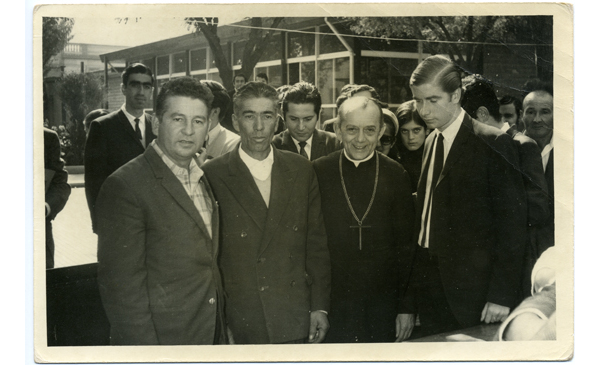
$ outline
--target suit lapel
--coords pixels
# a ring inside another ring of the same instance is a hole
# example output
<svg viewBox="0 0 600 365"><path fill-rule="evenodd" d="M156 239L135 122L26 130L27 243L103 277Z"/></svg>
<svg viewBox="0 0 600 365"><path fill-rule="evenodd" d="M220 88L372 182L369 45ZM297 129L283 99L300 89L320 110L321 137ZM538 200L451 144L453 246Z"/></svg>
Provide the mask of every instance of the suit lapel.
<svg viewBox="0 0 600 365"><path fill-rule="evenodd" d="M427 162L429 158L429 154L431 153L432 145L434 139L434 135L432 132L428 137L425 142L424 150L425 152L423 157L422 162L421 172L417 188L417 212L419 212L422 208L424 204L425 194L427 182L427 177L426 179L428 167Z"/></svg>
<svg viewBox="0 0 600 365"><path fill-rule="evenodd" d="M153 148L148 148L144 154L148 162L153 169L156 178L164 188L194 221L199 227L206 237L210 237L209 233L200 215L193 202L185 190L181 183L168 167L164 163L161 158ZM213 251L210 247L209 251Z"/></svg>
<svg viewBox="0 0 600 365"><path fill-rule="evenodd" d="M212 238L212 247L208 247L209 250L215 258L218 254L219 230L219 207L217 202L214 196L211 188L204 174L201 179L202 180L210 198L212 204L213 210L211 218ZM207 246L209 246L208 241L207 242Z"/></svg>
<svg viewBox="0 0 600 365"><path fill-rule="evenodd" d="M146 148L155 138L156 140L156 136L153 132L152 128L153 116L146 113L145 114L145 124L146 128L145 133L145 144L147 144L143 147Z"/></svg>
<svg viewBox="0 0 600 365"><path fill-rule="evenodd" d="M259 255L267 248L275 233L279 228L279 224L286 209L291 196L291 192L295 191L294 182L297 173L297 169L290 168L283 160L284 156L274 148L274 161L271 176L271 182L270 203L265 224L265 228L258 253Z"/></svg>
<svg viewBox="0 0 600 365"><path fill-rule="evenodd" d="M293 140L289 131L290 130L286 130L283 134L283 138L282 147L286 150L291 152L298 153L298 150Z"/></svg>
<svg viewBox="0 0 600 365"><path fill-rule="evenodd" d="M465 116L462 122L459 130L454 140L451 148L437 183L436 186L441 182L448 173L455 163L459 160L465 149L465 144L473 133L473 128L471 118L465 112Z"/></svg>
<svg viewBox="0 0 600 365"><path fill-rule="evenodd" d="M118 114L122 126L126 132L135 142L135 143L143 149L145 149L140 140L138 139L134 129L122 110L120 110ZM146 129L147 133L148 129Z"/></svg>
<svg viewBox="0 0 600 365"><path fill-rule="evenodd" d="M249 170L240 158L238 149L240 148L239 145L229 155L229 174L224 182L226 183L231 193L242 207L248 216L250 216L259 229L263 230L268 209Z"/></svg>
<svg viewBox="0 0 600 365"><path fill-rule="evenodd" d="M325 156L325 137L321 132L316 129L315 130L313 134L313 137L311 149L311 161L315 159L315 156Z"/></svg>

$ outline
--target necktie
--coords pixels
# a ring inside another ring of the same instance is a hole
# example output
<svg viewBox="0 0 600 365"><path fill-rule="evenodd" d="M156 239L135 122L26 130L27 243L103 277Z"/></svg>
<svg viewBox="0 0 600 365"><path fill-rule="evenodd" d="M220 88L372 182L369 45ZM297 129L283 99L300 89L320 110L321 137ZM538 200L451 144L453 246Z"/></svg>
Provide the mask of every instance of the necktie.
<svg viewBox="0 0 600 365"><path fill-rule="evenodd" d="M136 125L135 128L136 135L139 140L142 141L142 137L141 130L139 126L140 119L139 118L135 118L134 120Z"/></svg>
<svg viewBox="0 0 600 365"><path fill-rule="evenodd" d="M310 159L309 158L306 152L305 147L308 144L304 141L298 143L300 147L300 154L304 157L308 159Z"/></svg>
<svg viewBox="0 0 600 365"><path fill-rule="evenodd" d="M429 217L432 204L432 197L438 180L444 165L444 151L443 136L440 132L436 137L437 139L435 149L435 153L433 170L431 184L427 186L426 194L427 200L424 221L422 228L421 237L419 243L421 247L430 247L428 240L427 233L430 229ZM432 154L430 152L430 159ZM429 166L430 161L428 161Z"/></svg>

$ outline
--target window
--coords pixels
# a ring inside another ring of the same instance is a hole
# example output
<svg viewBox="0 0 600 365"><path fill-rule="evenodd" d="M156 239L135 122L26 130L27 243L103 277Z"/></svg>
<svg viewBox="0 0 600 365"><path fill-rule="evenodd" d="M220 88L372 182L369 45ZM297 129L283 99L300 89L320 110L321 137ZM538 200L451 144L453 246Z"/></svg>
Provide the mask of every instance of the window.
<svg viewBox="0 0 600 365"><path fill-rule="evenodd" d="M233 48L233 65L241 65L242 63L244 49L247 42L243 41L244 42L238 42L234 43Z"/></svg>
<svg viewBox="0 0 600 365"><path fill-rule="evenodd" d="M165 55L167 56L163 56L157 57L157 70L156 74L159 75L168 75L170 74L169 61L169 55Z"/></svg>
<svg viewBox="0 0 600 365"><path fill-rule="evenodd" d="M190 52L191 56L191 70L194 71L201 70L205 70L207 67L207 51L206 48L198 50L194 50Z"/></svg>
<svg viewBox="0 0 600 365"><path fill-rule="evenodd" d="M290 32L288 35L288 58L292 58L306 56L315 55L315 38L314 34L297 33ZM310 28L309 31L314 31L314 28Z"/></svg>
<svg viewBox="0 0 600 365"><path fill-rule="evenodd" d="M316 62L313 61L309 62L305 62L301 63L301 81L309 82L310 83L315 84L315 63Z"/></svg>
<svg viewBox="0 0 600 365"><path fill-rule="evenodd" d="M321 26L319 30L320 33L329 33L327 34L319 34L319 44L320 48L319 50L319 54L323 54L339 52L345 51L347 50L338 38L328 26Z"/></svg>
<svg viewBox="0 0 600 365"><path fill-rule="evenodd" d="M321 94L322 104L334 104L333 95L333 77L334 79L333 70L333 64L334 60L326 60L318 61L318 82L317 86Z"/></svg>
<svg viewBox="0 0 600 365"><path fill-rule="evenodd" d="M184 50L184 52L180 52L175 54L173 54L173 73L186 73L187 71L187 65L188 63L187 54Z"/></svg>
<svg viewBox="0 0 600 365"><path fill-rule="evenodd" d="M154 59L152 58L148 59L146 59L141 62L142 63L151 69L154 75L156 72L155 73L155 68Z"/></svg>
<svg viewBox="0 0 600 365"><path fill-rule="evenodd" d="M282 44L281 39L281 34L274 34L271 38L263 53L260 58L259 62L277 60L281 59Z"/></svg>

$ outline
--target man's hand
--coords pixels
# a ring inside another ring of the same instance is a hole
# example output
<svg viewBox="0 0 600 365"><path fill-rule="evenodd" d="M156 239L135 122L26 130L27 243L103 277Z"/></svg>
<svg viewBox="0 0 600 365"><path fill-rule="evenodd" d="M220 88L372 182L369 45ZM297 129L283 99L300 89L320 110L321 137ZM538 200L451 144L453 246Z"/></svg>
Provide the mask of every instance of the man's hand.
<svg viewBox="0 0 600 365"><path fill-rule="evenodd" d="M310 325L308 343L319 343L323 341L329 328L329 324L327 316L324 311L314 311L310 313Z"/></svg>
<svg viewBox="0 0 600 365"><path fill-rule="evenodd" d="M402 313L397 315L396 320L396 338L395 342L400 342L410 337L412 333L414 327L415 321L415 314L406 314Z"/></svg>
<svg viewBox="0 0 600 365"><path fill-rule="evenodd" d="M489 302L488 301L485 305L480 318L481 321L485 321L485 323L489 323L502 322L508 317L510 311L508 306L507 307Z"/></svg>

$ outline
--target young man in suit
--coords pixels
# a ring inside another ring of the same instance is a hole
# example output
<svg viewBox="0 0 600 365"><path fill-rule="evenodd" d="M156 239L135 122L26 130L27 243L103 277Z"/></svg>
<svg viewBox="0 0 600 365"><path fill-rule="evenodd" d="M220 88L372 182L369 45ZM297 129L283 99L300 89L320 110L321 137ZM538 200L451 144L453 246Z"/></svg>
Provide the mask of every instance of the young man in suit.
<svg viewBox="0 0 600 365"><path fill-rule="evenodd" d="M316 175L309 161L296 153L277 150L271 144L277 120L277 92L273 87L259 82L250 82L240 88L234 98L233 122L241 137L241 144L228 154L208 161L204 169L221 208L221 244L220 265L227 297L226 316L234 340L236 344L315 343L323 341L329 327L327 316L330 292L330 265L326 234L321 211L321 200Z"/></svg>
<svg viewBox="0 0 600 365"><path fill-rule="evenodd" d="M214 97L211 110L211 121L206 143L206 147L207 159L216 158L229 152L235 148L240 140L240 136L223 127L221 123L224 119L226 111L230 108L231 100L225 88L219 82L208 80L202 80L201 83L210 89Z"/></svg>
<svg viewBox="0 0 600 365"><path fill-rule="evenodd" d="M526 191L527 197L527 227L529 239L526 247L525 262L523 273L523 293L525 297L530 295L531 281L531 272L536 261L541 254L539 244L536 239L536 232L548 220L550 213L550 202L547 185L545 178L540 150L536 142L522 133L517 131L517 126L502 121L499 102L491 84L479 75L470 75L462 80L464 92L461 104L464 110L474 119L490 126L497 128L506 133L512 138L519 157L519 167Z"/></svg>
<svg viewBox="0 0 600 365"><path fill-rule="evenodd" d="M71 192L71 188L68 182L68 172L64 169L65 163L61 156L60 140L56 132L48 128L44 128L44 157L45 179L45 201L46 233L46 269L54 268L54 254L55 246L52 233L52 221L63 208L66 204Z"/></svg>
<svg viewBox="0 0 600 365"><path fill-rule="evenodd" d="M291 87L287 92L282 103L282 109L285 122L287 129L273 138L273 144L276 148L298 153L311 161L327 155L337 150L341 149L341 143L332 132L320 131L316 129L321 109L321 96L317 88L312 84L305 82L299 82Z"/></svg>
<svg viewBox="0 0 600 365"><path fill-rule="evenodd" d="M122 74L121 90L125 98L125 102L120 109L97 119L91 123L86 142L84 158L85 189L86 197L92 220L92 227L95 233L96 220L94 216L94 209L97 197L101 187L107 177L123 165L144 152L146 148L156 137L152 130L152 116L143 112L152 97L154 81L151 69L144 65L137 62L128 66Z"/></svg>
<svg viewBox="0 0 600 365"><path fill-rule="evenodd" d="M239 88L243 86L247 81L246 75L240 73L234 76L234 88L228 92L229 99L233 100L235 94ZM235 133L238 133L234 127L232 123L233 106L231 103L229 107L225 113L224 118L221 122L221 125L225 128Z"/></svg>
<svg viewBox="0 0 600 365"><path fill-rule="evenodd" d="M418 244L415 267L410 281L418 287L418 302L422 331L425 335L474 326L482 322L490 323L503 321L519 299L521 274L526 238L527 217L525 192L518 166L518 158L509 136L499 130L474 120L461 108L461 70L444 56L431 56L424 60L411 75L410 86L420 115L432 132L425 142L423 167L417 191L417 217L416 234Z"/></svg>
<svg viewBox="0 0 600 365"><path fill-rule="evenodd" d="M172 80L163 86L157 98L154 131L158 136L145 152L120 168L105 181L98 197L96 207L98 242L98 281L101 297L111 328L111 345L195 345L224 343L226 339L225 325L222 316L224 303L221 279L217 263L219 235L218 207L195 154L204 142L209 124L210 107L213 97L210 91L197 80L188 77Z"/></svg>

